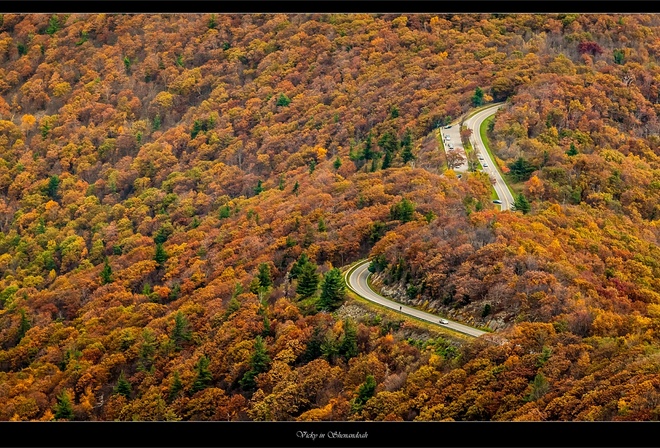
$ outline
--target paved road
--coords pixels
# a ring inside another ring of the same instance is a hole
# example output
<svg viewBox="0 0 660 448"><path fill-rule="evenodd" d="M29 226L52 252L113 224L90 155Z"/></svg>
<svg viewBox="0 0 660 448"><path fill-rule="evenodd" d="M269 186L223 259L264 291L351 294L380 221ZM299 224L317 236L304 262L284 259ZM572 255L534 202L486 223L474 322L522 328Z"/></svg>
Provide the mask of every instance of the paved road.
<svg viewBox="0 0 660 448"><path fill-rule="evenodd" d="M452 124L449 129L444 128L440 128L440 137L443 141L444 145L445 153L450 150L450 146L453 146L453 149L458 151L463 156L465 160L461 165L452 170L456 172L464 172L468 171L468 165L466 153L460 135L460 121Z"/></svg>
<svg viewBox="0 0 660 448"><path fill-rule="evenodd" d="M349 270L345 275L346 282L351 289L359 295L366 299L407 315L415 317L428 322L454 330L461 333L477 337L488 333L450 320L448 324L440 324L440 317L436 315L429 313L407 306L386 298L374 292L369 286L367 282L367 278L370 274L368 268L370 260L365 260L358 265L354 270ZM350 278L347 277L350 271Z"/></svg>
<svg viewBox="0 0 660 448"><path fill-rule="evenodd" d="M499 199L502 201L501 210L510 210L514 203L514 199L511 193L505 183L495 164L486 150L485 146L480 134L480 127L484 120L496 113L499 108L503 106L503 103L498 103L477 113L465 121L465 125L472 129L471 143L476 152L477 156L483 158L483 160L480 159L484 171L496 180L494 187Z"/></svg>

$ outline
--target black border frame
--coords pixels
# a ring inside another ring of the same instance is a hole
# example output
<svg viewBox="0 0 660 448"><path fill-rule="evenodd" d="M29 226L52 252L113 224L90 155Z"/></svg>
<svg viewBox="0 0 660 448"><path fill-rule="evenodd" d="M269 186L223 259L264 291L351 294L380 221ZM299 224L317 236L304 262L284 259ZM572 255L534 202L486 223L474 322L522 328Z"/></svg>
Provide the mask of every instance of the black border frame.
<svg viewBox="0 0 660 448"><path fill-rule="evenodd" d="M0 422L0 442L1 446L32 447L290 447L576 447L660 447L658 436L660 425L656 422ZM125 2L106 0L66 1L21 0L0 2L0 13L290 13L373 13L377 14L418 13L452 14L471 13L521 13L525 14L566 13L660 13L660 2L595 0L585 1L555 0L551 1L515 0L394 1L390 0L368 1L328 0L312 1L265 1L261 0L221 1L148 0ZM346 434L367 434L365 438L333 438L333 433Z"/></svg>

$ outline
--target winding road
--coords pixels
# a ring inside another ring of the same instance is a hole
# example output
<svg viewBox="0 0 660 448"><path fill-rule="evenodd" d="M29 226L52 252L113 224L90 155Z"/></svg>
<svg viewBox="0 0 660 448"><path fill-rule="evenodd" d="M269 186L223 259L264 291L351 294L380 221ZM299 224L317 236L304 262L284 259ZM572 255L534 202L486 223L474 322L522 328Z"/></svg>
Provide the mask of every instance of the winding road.
<svg viewBox="0 0 660 448"><path fill-rule="evenodd" d="M345 274L345 279L347 284L351 290L363 298L404 314L471 336L477 337L487 333L487 332L453 321L447 320L448 324L440 324L440 316L419 310L402 304L386 298L373 291L368 284L367 279L370 274L368 269L370 260L365 260L349 270Z"/></svg>
<svg viewBox="0 0 660 448"><path fill-rule="evenodd" d="M480 129L482 124L487 118L496 113L499 108L503 106L502 102L488 107L478 112L471 117L465 120L464 124L472 130L471 143L478 157L482 157L481 162L484 172L488 173L495 181L494 188L499 198L502 202L501 206L501 210L510 210L514 203L514 199L495 163L490 156L481 137Z"/></svg>
<svg viewBox="0 0 660 448"><path fill-rule="evenodd" d="M489 333L454 321L441 318L440 316L419 310L384 297L372 290L367 281L370 274L368 267L371 260L367 259L348 269L344 276L346 283L351 290L363 298L412 317L474 337L478 337ZM514 199L495 164L486 149L480 133L481 125L487 118L496 113L503 103L496 103L476 113L464 121L465 125L472 130L471 143L482 164L484 171L495 179L494 189L502 202L500 210L510 210L514 203ZM460 142L460 136L454 136L455 142ZM462 150L462 144L457 144ZM445 138L442 131L441 138ZM442 323L443 319L447 323Z"/></svg>

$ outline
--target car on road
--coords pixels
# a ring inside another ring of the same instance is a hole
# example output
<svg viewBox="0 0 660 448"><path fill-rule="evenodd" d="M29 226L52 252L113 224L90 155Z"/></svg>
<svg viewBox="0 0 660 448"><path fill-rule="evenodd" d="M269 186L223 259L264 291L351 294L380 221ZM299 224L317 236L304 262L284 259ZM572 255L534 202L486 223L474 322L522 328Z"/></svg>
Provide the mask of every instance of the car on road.
<svg viewBox="0 0 660 448"><path fill-rule="evenodd" d="M500 200L493 200L493 203L496 204L502 204L502 201Z"/></svg>
<svg viewBox="0 0 660 448"><path fill-rule="evenodd" d="M484 163L483 166L484 167L488 167L488 165Z"/></svg>
<svg viewBox="0 0 660 448"><path fill-rule="evenodd" d="M478 156L479 161L480 160L484 160L485 159L481 156Z"/></svg>
<svg viewBox="0 0 660 448"><path fill-rule="evenodd" d="M450 125L448 125L444 127L446 128L444 129L449 129L453 126Z"/></svg>
<svg viewBox="0 0 660 448"><path fill-rule="evenodd" d="M448 149L453 150L454 148L455 147L451 144L449 144L448 147Z"/></svg>
<svg viewBox="0 0 660 448"><path fill-rule="evenodd" d="M439 320L440 324L444 324L445 325L449 324L449 321L445 319L441 319Z"/></svg>

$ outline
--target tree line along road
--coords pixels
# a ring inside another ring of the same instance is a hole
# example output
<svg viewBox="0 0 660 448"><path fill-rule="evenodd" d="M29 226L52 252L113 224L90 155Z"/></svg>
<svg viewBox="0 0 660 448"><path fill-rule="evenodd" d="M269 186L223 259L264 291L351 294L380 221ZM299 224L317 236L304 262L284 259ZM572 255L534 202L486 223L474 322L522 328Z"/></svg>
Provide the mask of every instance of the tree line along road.
<svg viewBox="0 0 660 448"><path fill-rule="evenodd" d="M478 337L489 333L488 332L453 321L444 319L437 315L419 310L384 297L372 290L368 283L370 259L367 259L347 270L344 276L347 285L352 291L365 299L406 315L474 337ZM515 200L489 154L481 137L480 130L482 124L487 118L496 113L503 103L497 103L483 109L466 119L464 124L472 130L471 142L474 150L481 159L484 170L495 179L494 189L502 203L501 210L510 210Z"/></svg>

